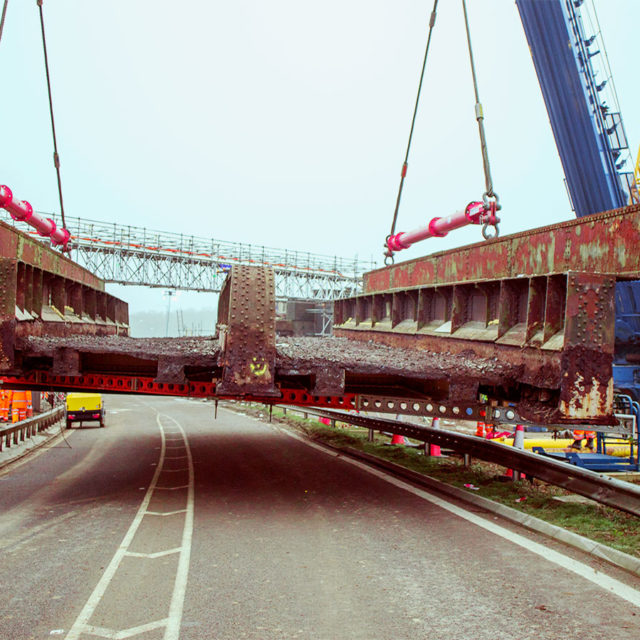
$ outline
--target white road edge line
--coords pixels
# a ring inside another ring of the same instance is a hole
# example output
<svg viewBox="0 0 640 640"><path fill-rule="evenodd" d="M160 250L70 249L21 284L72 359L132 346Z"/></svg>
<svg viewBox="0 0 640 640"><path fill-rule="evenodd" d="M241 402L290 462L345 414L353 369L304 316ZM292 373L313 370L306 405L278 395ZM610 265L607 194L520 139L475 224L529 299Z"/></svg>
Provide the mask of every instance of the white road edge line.
<svg viewBox="0 0 640 640"><path fill-rule="evenodd" d="M169 610L168 622L165 631L164 640L179 640L180 630L181 625L189 571L194 519L194 468L192 455L187 436L180 423L170 416L167 416L179 429L184 439L185 448L188 459L189 482L188 486L187 503L182 541L182 552L180 553L172 597Z"/></svg>
<svg viewBox="0 0 640 640"><path fill-rule="evenodd" d="M345 462L376 476L385 481L436 505L519 546L557 565L582 577L613 594L640 608L640 592L620 581L590 567L582 562L572 559L527 538L453 504L425 490L420 489L361 462L339 454L309 441L302 437L285 430L280 431L285 434L332 457L338 457Z"/></svg>
<svg viewBox="0 0 640 640"><path fill-rule="evenodd" d="M65 640L77 640L84 630L120 565L147 510L163 466L166 445L164 432L158 414L156 419L161 435L161 450L157 467L151 482L133 521L111 561L67 635Z"/></svg>

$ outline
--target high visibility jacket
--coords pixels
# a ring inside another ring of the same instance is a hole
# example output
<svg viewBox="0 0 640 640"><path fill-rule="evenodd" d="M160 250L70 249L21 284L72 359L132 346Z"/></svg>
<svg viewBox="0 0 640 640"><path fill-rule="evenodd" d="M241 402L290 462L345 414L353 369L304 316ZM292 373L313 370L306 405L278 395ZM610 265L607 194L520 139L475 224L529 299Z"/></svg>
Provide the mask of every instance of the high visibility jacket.
<svg viewBox="0 0 640 640"><path fill-rule="evenodd" d="M9 413L11 402L10 391L0 390L0 420L5 421L9 421Z"/></svg>
<svg viewBox="0 0 640 640"><path fill-rule="evenodd" d="M596 431L574 430L573 433L574 440L591 439L596 437Z"/></svg>
<svg viewBox="0 0 640 640"><path fill-rule="evenodd" d="M25 419L27 415L27 399L25 391L14 391L12 403L13 407L13 413L18 412L18 418L20 421Z"/></svg>

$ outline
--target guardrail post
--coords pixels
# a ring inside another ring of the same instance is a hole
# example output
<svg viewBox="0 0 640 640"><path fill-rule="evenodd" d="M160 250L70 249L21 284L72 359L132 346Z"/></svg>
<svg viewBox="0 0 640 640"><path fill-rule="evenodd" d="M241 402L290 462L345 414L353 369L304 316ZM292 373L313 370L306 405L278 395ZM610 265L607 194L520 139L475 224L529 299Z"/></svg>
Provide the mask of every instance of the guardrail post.
<svg viewBox="0 0 640 640"><path fill-rule="evenodd" d="M471 466L471 455L467 453L463 454L463 465L466 469L467 468Z"/></svg>
<svg viewBox="0 0 640 640"><path fill-rule="evenodd" d="M373 429L369 429L368 432L368 439L367 437L368 442L374 442L374 431Z"/></svg>

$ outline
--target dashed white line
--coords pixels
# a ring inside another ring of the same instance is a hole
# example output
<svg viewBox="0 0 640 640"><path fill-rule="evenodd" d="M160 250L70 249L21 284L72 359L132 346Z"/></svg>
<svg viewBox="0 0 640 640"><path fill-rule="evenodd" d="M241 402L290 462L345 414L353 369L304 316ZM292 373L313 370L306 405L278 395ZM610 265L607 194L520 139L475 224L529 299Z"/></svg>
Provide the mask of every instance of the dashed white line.
<svg viewBox="0 0 640 640"><path fill-rule="evenodd" d="M174 423L178 431L170 431L171 434L179 433L183 443L180 447L168 447L166 443L168 439L160 419L160 413L156 412L156 420L161 436L160 456L154 475L135 517L111 561L67 635L65 640L77 640L81 634L89 634L112 639L124 639L165 627L164 640L178 640L181 623L189 569L194 515L194 474L193 461L186 433L180 424L169 416L165 416ZM88 624L103 597L122 561L126 557L153 559L179 553L178 565L167 618L151 622L124 630L115 630ZM184 523L181 546L176 548L150 553L129 552L129 547L145 515L162 517L184 513ZM170 512L149 511L148 508L154 491L159 490L173 491L187 488L187 508ZM181 448L185 450L188 465L186 469L174 470L163 469L167 448ZM188 471L188 484L172 487L158 485L160 474L172 471Z"/></svg>
<svg viewBox="0 0 640 640"><path fill-rule="evenodd" d="M124 554L128 557L134 557L150 559L154 559L166 556L175 554L181 552L182 547L172 549L153 553L127 552Z"/></svg>
<svg viewBox="0 0 640 640"><path fill-rule="evenodd" d="M157 422L161 435L161 450L158 465L148 489L129 529L108 566L66 637L66 640L76 640L84 631L89 621L121 563L146 512L161 472L165 453L165 435L158 417Z"/></svg>
<svg viewBox="0 0 640 640"><path fill-rule="evenodd" d="M166 626L168 619L163 619L157 621L151 622L124 630L113 630L97 626L87 625L86 633L109 639L118 640L123 640Z"/></svg>

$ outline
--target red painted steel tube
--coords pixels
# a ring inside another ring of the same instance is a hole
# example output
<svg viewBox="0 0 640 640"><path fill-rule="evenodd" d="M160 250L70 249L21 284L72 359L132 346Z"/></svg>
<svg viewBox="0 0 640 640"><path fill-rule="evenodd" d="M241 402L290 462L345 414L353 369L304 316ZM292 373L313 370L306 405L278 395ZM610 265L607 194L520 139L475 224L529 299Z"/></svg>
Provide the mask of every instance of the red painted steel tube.
<svg viewBox="0 0 640 640"><path fill-rule="evenodd" d="M16 199L13 194L10 188L5 185L0 185L0 206L8 211L14 220L25 222L35 228L40 236L50 238L53 245L62 245L64 250L70 238L70 234L67 229L59 229L53 220L49 218L44 218L33 212L33 208L29 202Z"/></svg>
<svg viewBox="0 0 640 640"><path fill-rule="evenodd" d="M421 227L409 232L401 232L388 237L387 242L388 256L399 250L408 248L416 242L433 237L444 237L451 231L472 224L484 224L495 225L498 221L496 214L496 202L490 202L487 209L483 202L473 201L464 210L456 212L446 217L436 217L431 220L426 227Z"/></svg>

